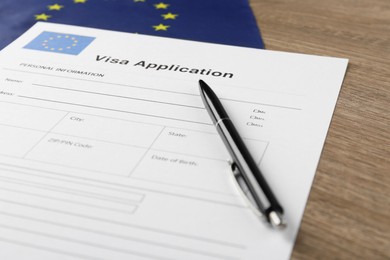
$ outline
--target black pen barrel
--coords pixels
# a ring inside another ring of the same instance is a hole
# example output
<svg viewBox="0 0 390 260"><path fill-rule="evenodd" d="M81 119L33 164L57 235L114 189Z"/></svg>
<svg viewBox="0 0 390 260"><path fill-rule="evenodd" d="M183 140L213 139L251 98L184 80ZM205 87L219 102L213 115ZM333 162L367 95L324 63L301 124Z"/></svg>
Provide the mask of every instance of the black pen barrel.
<svg viewBox="0 0 390 260"><path fill-rule="evenodd" d="M277 200L254 160L224 108L214 91L203 81L199 81L201 97L206 108L233 161L250 192L253 198L256 208L267 218L268 222L275 224L275 226L280 226L284 223L281 216L283 213L283 209Z"/></svg>

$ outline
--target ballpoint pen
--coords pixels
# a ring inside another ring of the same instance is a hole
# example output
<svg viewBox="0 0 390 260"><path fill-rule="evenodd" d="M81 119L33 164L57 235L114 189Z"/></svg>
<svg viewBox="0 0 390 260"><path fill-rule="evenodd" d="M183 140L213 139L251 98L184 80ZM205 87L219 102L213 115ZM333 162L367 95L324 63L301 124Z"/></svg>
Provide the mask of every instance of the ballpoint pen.
<svg viewBox="0 0 390 260"><path fill-rule="evenodd" d="M218 98L211 88L204 82L204 81L199 80L200 95L209 114L232 159L231 167L236 181L242 191L257 215L262 216L274 227L283 228L285 224L283 217L283 209L277 200L262 174L245 145L229 117Z"/></svg>

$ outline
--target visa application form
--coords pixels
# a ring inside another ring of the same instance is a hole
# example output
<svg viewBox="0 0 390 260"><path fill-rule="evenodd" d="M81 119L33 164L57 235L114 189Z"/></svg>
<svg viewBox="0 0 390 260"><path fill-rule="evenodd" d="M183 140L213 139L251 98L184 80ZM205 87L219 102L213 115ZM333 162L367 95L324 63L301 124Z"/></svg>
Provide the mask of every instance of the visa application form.
<svg viewBox="0 0 390 260"><path fill-rule="evenodd" d="M0 53L0 259L203 259L257 259L289 259L293 247L317 165L348 62L344 59L287 53L170 39L48 23L38 23ZM208 83L218 95L285 211L287 226L286 230L274 230L255 216L236 188L227 161L228 155L202 103L198 88L199 78Z"/></svg>

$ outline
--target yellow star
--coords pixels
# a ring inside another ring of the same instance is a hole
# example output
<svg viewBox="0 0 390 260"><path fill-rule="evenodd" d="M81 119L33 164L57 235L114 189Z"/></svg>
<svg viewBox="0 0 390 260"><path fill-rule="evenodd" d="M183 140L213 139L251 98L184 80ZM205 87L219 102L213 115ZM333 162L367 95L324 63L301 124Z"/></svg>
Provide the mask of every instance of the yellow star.
<svg viewBox="0 0 390 260"><path fill-rule="evenodd" d="M177 19L175 18L179 15L177 14L173 14L169 12L169 13L164 14L162 15L165 20L168 19Z"/></svg>
<svg viewBox="0 0 390 260"><path fill-rule="evenodd" d="M155 30L155 31L164 30L165 31L171 26L160 24L159 25L153 26Z"/></svg>
<svg viewBox="0 0 390 260"><path fill-rule="evenodd" d="M47 6L49 10L61 10L64 6L57 4L53 4L55 5L49 5Z"/></svg>
<svg viewBox="0 0 390 260"><path fill-rule="evenodd" d="M158 4L156 4L154 5L156 9L167 9L169 5L170 4L166 4L161 2Z"/></svg>
<svg viewBox="0 0 390 260"><path fill-rule="evenodd" d="M49 17L50 18L52 16L48 15L45 15L47 14L41 13L43 14L35 15L35 20L42 20L47 21Z"/></svg>
<svg viewBox="0 0 390 260"><path fill-rule="evenodd" d="M74 3L84 3L88 0L73 0Z"/></svg>

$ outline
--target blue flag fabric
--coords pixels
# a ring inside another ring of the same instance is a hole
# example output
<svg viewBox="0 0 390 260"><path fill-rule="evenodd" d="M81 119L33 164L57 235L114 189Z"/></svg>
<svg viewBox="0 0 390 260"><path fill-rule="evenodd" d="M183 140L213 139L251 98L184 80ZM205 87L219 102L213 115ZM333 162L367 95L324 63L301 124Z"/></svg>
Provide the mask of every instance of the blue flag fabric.
<svg viewBox="0 0 390 260"><path fill-rule="evenodd" d="M0 50L9 44L37 21L43 21L128 32L216 43L257 48L264 48L260 33L251 9L247 0L38 0L0 0Z"/></svg>

